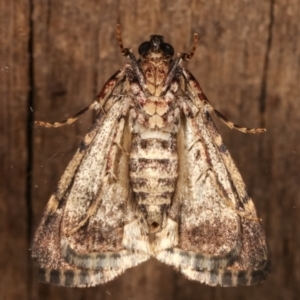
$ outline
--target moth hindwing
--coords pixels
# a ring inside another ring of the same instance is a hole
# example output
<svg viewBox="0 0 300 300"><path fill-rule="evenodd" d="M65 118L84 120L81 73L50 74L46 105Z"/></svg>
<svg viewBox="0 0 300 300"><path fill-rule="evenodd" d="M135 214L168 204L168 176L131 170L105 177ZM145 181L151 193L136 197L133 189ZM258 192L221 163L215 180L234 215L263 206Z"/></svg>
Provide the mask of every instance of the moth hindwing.
<svg viewBox="0 0 300 300"><path fill-rule="evenodd" d="M213 112L230 127L244 132L257 133L265 130L240 127L230 122L211 106L198 83L189 71L182 66L182 62L191 59L196 49L197 35L194 36L194 45L190 54L180 53L175 59L173 47L164 41L163 36L153 35L138 48L140 57L137 61L131 50L124 48L118 25L117 36L122 54L129 58L129 63L109 79L95 101L72 118L65 121L52 123L35 122L41 126L56 127L73 122L88 109L100 109L99 114L64 173L48 204L33 241L32 256L40 268L40 280L52 284L71 287L87 287L107 282L131 268L153 257L176 268L188 278L210 285L232 286L257 284L265 280L270 270L270 256L264 233L251 199L246 192L244 183L210 116Z"/></svg>

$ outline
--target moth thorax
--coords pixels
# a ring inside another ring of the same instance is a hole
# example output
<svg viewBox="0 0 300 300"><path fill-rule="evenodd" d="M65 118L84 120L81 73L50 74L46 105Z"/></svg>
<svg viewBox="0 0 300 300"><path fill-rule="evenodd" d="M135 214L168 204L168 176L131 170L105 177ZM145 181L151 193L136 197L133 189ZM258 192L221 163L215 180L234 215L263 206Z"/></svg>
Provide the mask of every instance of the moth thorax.
<svg viewBox="0 0 300 300"><path fill-rule="evenodd" d="M158 57L158 58L153 57L153 58L143 62L141 66L141 68L145 77L146 82L148 90L153 95L157 95L158 97L161 93L164 83L169 71L169 62L164 59Z"/></svg>

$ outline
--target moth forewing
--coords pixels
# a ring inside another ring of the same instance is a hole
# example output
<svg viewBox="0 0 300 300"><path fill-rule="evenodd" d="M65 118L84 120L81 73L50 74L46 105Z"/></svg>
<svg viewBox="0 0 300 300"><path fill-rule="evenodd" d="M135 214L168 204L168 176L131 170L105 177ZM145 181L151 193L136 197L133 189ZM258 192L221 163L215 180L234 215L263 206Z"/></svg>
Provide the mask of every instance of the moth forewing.
<svg viewBox="0 0 300 300"><path fill-rule="evenodd" d="M180 173L177 184L177 191L174 197L174 202L180 203L180 208L170 211L174 217L180 218L179 237L179 243L175 249L169 249L158 254L157 258L180 269L188 278L212 285L232 286L239 285L250 285L260 282L266 278L270 268L269 251L265 239L263 229L256 216L253 203L245 191L243 181L210 118L205 118L201 113L195 118L191 119L188 117L182 121L181 131L179 135L180 167ZM242 208L245 217L241 217L238 210ZM228 206L228 202L233 204Z"/></svg>
<svg viewBox="0 0 300 300"><path fill-rule="evenodd" d="M180 173L178 178L177 189L173 201L180 203L180 209L176 211L172 210L173 217L179 219L179 242L173 253L166 251L164 259L161 253L159 259L167 263L172 264L176 263L178 267L193 267L202 270L213 270L227 267L239 252L240 246L240 221L239 217L233 209L226 204L220 191L222 189L226 190L229 201L235 201L235 197L231 187L226 169L217 151L213 145L205 126L203 119L199 116L198 119L184 118L181 124L180 134L178 136L179 142L182 146L179 149L180 153L179 166Z"/></svg>
<svg viewBox="0 0 300 300"><path fill-rule="evenodd" d="M230 122L210 105L199 84L190 72L182 67L182 61L189 60L195 53L197 38L195 34L193 48L190 54L181 53L173 60L174 48L158 35L154 35L139 47L140 60L136 59L130 49L124 48L119 27L117 25L117 36L122 54L129 58L129 63L109 79L95 101L69 120L54 123L36 122L44 127L56 127L72 123L87 110L100 108L100 113L59 182L57 190L51 197L33 242L32 255L40 268L40 281L70 287L92 286L106 282L121 274L128 268L135 266L152 257L173 266L190 279L211 285L231 286L255 284L264 281L270 270L270 257L263 230L251 199L246 192L244 183L209 114L213 111L227 125L243 132L256 133L265 130L244 128Z"/></svg>
<svg viewBox="0 0 300 300"><path fill-rule="evenodd" d="M91 286L111 280L126 269L146 260L148 256L144 254L133 254L122 247L124 224L134 218L133 214L128 208L129 187L128 176L128 157L125 149L129 150L129 131L123 129L127 119L128 103L131 99L125 98L113 105L106 115L101 117L105 120L93 127L84 140L63 176L59 186L60 190L59 194L54 193L50 201L58 204L45 212L43 219L36 233L32 249L32 254L41 269L40 280L54 284L66 286ZM118 175L118 180L114 181L111 177ZM113 158L108 159L111 153L115 153ZM90 143L84 143L91 139ZM113 151L117 147L118 151ZM84 155L80 155L83 151Z"/></svg>

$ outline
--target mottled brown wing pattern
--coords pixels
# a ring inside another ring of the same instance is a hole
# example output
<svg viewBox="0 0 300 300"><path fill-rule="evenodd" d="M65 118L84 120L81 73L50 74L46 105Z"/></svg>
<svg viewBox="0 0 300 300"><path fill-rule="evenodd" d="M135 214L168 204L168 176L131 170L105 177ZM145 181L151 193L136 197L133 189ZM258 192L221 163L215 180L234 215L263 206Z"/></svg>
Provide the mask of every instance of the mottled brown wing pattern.
<svg viewBox="0 0 300 300"><path fill-rule="evenodd" d="M87 110L101 108L101 111L60 180L57 190L51 197L34 239L32 254L40 268L40 281L70 287L94 286L111 280L129 268L135 266L152 257L170 265L182 272L187 278L211 285L231 286L256 284L264 281L270 270L270 257L263 230L251 199L247 194L244 183L210 116L213 111L228 126L245 133L257 133L266 131L261 128L254 129L241 127L233 123L212 107L192 74L181 66L182 61L191 59L195 52L198 37L194 34L194 44L190 54L180 53L173 60L174 48L158 35L153 35L139 47L140 60L136 59L130 49L123 47L119 26L117 26L117 36L122 54L129 58L130 63L110 78L93 103L68 120L53 123L35 122L41 126L56 127L73 123Z"/></svg>
<svg viewBox="0 0 300 300"><path fill-rule="evenodd" d="M170 211L170 215L179 222L179 242L175 248L160 252L156 257L161 261L174 266L190 279L211 285L231 286L256 284L265 280L270 270L269 252L262 227L257 217L253 202L246 192L244 183L208 112L203 108L199 107L199 100L197 91L192 88L189 80L185 78L186 83L193 92L194 97L187 101L193 101L199 112L193 107L194 112L184 113L181 122L180 130L178 135L179 171L176 193L173 199L173 206ZM190 102L185 104L190 107Z"/></svg>
<svg viewBox="0 0 300 300"><path fill-rule="evenodd" d="M220 267L225 267L233 256L239 252L240 244L240 220L235 211L224 202L223 197L216 188L216 184L222 183L228 194L228 199L233 203L235 200L235 196L231 189L230 182L227 175L226 169L216 151L213 147L208 148L206 144L208 137L205 127L203 123L198 127L195 119L183 118L180 127L181 129L178 135L179 153L179 175L177 185L176 193L173 199L174 204L179 203L180 207L175 209L174 205L174 216L171 208L171 215L179 222L179 242L174 253L181 249L197 254L197 259L190 257L195 261L197 268L210 270ZM178 266L184 267L184 261L178 261ZM162 259L162 253L158 257Z"/></svg>
<svg viewBox="0 0 300 300"><path fill-rule="evenodd" d="M32 255L40 267L40 277L41 281L64 286L90 286L109 281L129 268L147 259L147 255L133 254L122 247L123 231L124 225L133 218L129 200L128 161L128 153L130 146L130 133L125 127L128 117L128 110L130 99L125 97L112 104L108 102L109 110L107 114L99 116L66 170L60 182L58 189L51 198L41 223L36 233L32 249Z"/></svg>

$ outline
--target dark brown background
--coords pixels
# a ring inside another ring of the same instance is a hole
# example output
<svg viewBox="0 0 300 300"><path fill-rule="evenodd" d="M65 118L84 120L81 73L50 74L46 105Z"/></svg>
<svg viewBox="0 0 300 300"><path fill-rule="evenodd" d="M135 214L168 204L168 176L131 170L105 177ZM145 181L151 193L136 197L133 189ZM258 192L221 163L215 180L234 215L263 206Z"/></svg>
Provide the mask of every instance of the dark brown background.
<svg viewBox="0 0 300 300"><path fill-rule="evenodd" d="M31 0L0 0L0 122L1 142L0 241L0 299L75 299L288 299L298 299L300 290L299 184L300 82L299 78L300 56L300 2L296 0L243 1L239 0L224 1L216 0L205 1L187 0L162 1L115 0L53 0L49 1ZM136 51L138 46L152 34L161 34L179 51L189 51L192 43L192 33L197 32L200 36L200 43L194 58L187 66L198 79L213 105L234 122L249 127L266 126L266 135L246 135L226 128L216 119L217 124L244 178L264 225L273 256L273 272L264 284L256 287L226 288L213 288L187 280L167 266L152 260L128 271L123 275L109 284L87 289L68 289L37 283L37 269L30 258L30 242L43 210L63 171L93 120L93 116L90 112L74 125L57 129L33 128L32 120L61 120L72 115L91 102L104 83L114 72L125 64L126 60L120 53L115 37L115 26L118 21L122 23L124 44Z"/></svg>

